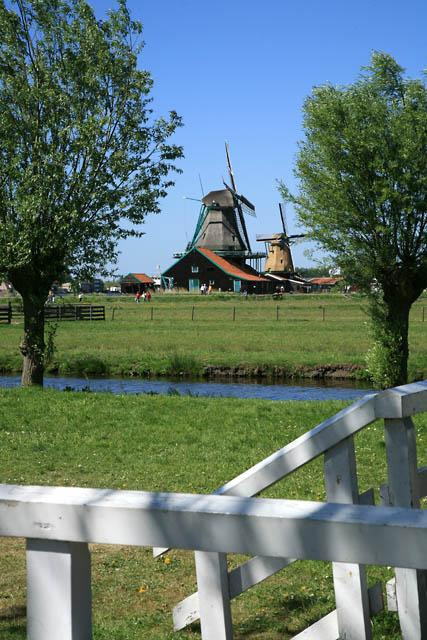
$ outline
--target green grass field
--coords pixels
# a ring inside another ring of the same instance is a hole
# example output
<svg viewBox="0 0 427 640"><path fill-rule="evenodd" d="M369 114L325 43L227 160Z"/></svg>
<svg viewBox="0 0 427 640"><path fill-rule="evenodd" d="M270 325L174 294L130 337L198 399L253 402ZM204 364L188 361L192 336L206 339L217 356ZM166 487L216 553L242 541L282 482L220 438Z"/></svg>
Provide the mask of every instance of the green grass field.
<svg viewBox="0 0 427 640"><path fill-rule="evenodd" d="M309 369L330 365L339 369L341 365L356 365L360 368L349 375L363 377L366 352L371 345L367 316L364 310L365 300L357 295L346 297L339 294L289 295L278 301L268 297L249 297L248 301L239 296L223 294L206 297L202 296L155 294L151 303L135 304L133 297L109 298L101 295L84 300L106 305L107 322L59 322L56 337L57 350L49 369L61 373L128 375L171 375L183 372L198 375L202 375L206 367L239 368L244 376L258 368L271 375L276 367L279 375L305 375ZM427 305L426 295L414 305L411 315L410 332L410 378L420 378L427 374L427 314L423 310ZM19 343L22 335L22 321L11 325L0 325L0 370L15 371L20 369ZM67 297L61 302L72 302L73 298Z"/></svg>
<svg viewBox="0 0 427 640"><path fill-rule="evenodd" d="M2 446L1 481L5 483L36 484L208 493L340 409L343 403L278 402L158 396L135 396L30 390L1 390L0 395L0 426ZM170 608L195 589L195 578L192 553L171 551L165 559L154 560L149 549L97 545L92 547L93 581L94 640L161 640L201 638L198 625L177 634L172 633ZM235 600L233 604L233 620L236 640L246 639L277 640L291 637L334 608L330 563L298 562ZM24 541L2 538L0 542L1 567L0 578L0 637L4 640L25 640L25 566ZM386 480L385 453L382 424L376 422L356 438L360 490L378 486ZM262 496L321 500L325 498L320 458L265 492ZM374 620L374 639L393 640L400 638L396 614L383 613ZM427 416L417 418L419 464L427 464ZM389 578L392 572L386 568L369 567L369 582ZM240 559L232 556L229 563L234 566Z"/></svg>

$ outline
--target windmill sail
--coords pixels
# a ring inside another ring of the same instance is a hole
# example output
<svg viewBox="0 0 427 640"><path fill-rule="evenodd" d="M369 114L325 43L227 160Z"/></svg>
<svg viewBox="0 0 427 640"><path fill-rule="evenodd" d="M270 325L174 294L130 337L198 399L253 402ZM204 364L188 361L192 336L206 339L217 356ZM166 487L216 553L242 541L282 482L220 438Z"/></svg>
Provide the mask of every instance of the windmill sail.
<svg viewBox="0 0 427 640"><path fill-rule="evenodd" d="M283 232L267 235L257 235L257 241L265 242L267 246L267 258L264 271L271 274L289 275L294 273L294 266L292 257L291 246L296 240L304 238L306 234L300 234L288 235L286 228L286 223L284 210L281 203L279 203L279 209Z"/></svg>
<svg viewBox="0 0 427 640"><path fill-rule="evenodd" d="M245 221L245 215L255 216L255 206L244 196L237 192L236 183L231 163L228 144L225 144L228 173L231 186L224 182L224 188L219 190L211 191L202 197L202 205L192 240L187 244L186 252L195 247L200 247L209 249L240 264L245 264L247 260L260 260L266 256L262 252L252 252ZM175 254L177 258L183 254Z"/></svg>

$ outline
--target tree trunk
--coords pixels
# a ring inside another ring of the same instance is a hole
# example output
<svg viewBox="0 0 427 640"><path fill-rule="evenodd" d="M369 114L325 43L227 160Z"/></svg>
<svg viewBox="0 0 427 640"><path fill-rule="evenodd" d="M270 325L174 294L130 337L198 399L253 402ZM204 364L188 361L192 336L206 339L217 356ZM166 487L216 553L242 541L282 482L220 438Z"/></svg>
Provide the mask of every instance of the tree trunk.
<svg viewBox="0 0 427 640"><path fill-rule="evenodd" d="M390 362L394 376L392 386L402 385L408 383L408 369L409 347L408 341L409 323L409 314L411 305L404 300L399 300L392 308L387 310L386 325L392 337L391 345L389 343L391 362Z"/></svg>
<svg viewBox="0 0 427 640"><path fill-rule="evenodd" d="M409 347L408 342L409 314L412 303L400 295L390 299L389 297L380 304L375 305L372 315L376 345L376 349L374 367L376 375L371 371L375 384L383 388L402 385L408 382L408 367Z"/></svg>
<svg viewBox="0 0 427 640"><path fill-rule="evenodd" d="M21 382L22 386L27 386L36 385L43 386L45 344L44 337L44 313L45 297L31 294L22 294L24 315L24 336L20 347L23 358L23 365Z"/></svg>

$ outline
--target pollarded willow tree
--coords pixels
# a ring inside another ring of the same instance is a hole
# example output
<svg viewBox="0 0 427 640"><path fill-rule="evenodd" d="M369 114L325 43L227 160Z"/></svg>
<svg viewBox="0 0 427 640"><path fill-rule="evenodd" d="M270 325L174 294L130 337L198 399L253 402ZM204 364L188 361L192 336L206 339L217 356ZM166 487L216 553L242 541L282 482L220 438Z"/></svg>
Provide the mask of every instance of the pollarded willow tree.
<svg viewBox="0 0 427 640"><path fill-rule="evenodd" d="M300 143L295 172L299 185L299 194L294 197L282 183L282 195L294 203L300 220L308 229L312 238L333 257L347 278L367 294L375 342L368 356L368 368L375 382L384 387L408 382L408 333L410 308L427 286L427 90L424 80L404 78L403 70L390 55L374 52L370 65L356 82L346 87L323 86L315 88L304 104L304 140Z"/></svg>
<svg viewBox="0 0 427 640"><path fill-rule="evenodd" d="M135 226L142 223L147 213L159 213L159 202L173 183L168 176L176 169L173 162L182 156L182 148L167 142L182 121L174 111L166 118L153 119L150 94L152 80L148 72L138 69L137 57L141 50L141 24L131 20L124 0L120 0L106 20L98 20L86 0L17 0L7 4L0 0L0 272L22 296L25 322L21 351L23 355L22 384L43 384L45 346L44 329L44 306L52 283L66 273L77 278L102 271L117 258L117 244L120 239L141 233Z"/></svg>

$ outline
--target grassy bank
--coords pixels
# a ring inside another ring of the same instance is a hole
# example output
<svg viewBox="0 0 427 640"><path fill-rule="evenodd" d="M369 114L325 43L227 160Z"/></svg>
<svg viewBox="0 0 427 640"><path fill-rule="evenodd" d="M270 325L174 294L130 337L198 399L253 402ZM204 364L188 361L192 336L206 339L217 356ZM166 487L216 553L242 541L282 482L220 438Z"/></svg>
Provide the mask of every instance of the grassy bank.
<svg viewBox="0 0 427 640"><path fill-rule="evenodd" d="M106 322L59 322L55 339L57 349L49 369L62 374L143 376L148 375L218 375L249 376L272 375L278 377L365 377L365 355L371 344L363 300L360 296L345 297L339 294L303 295L289 295L278 301L268 297L251 297L247 300L240 296L230 295L196 296L155 294L151 303L135 304L132 297L109 298L101 295L84 301L106 304ZM427 376L427 312L423 323L423 306L427 307L427 296L412 307L410 328L410 378ZM22 320L13 325L0 325L0 369L5 372L19 371L21 364L19 345L22 333ZM71 303L72 298L63 299Z"/></svg>
<svg viewBox="0 0 427 640"><path fill-rule="evenodd" d="M193 492L209 492L341 408L342 403L287 403L158 396L120 396L28 390L2 390L0 394L0 427L2 443L1 482ZM159 640L200 638L198 626L178 634L172 634L170 608L195 589L193 560L190 553L172 551L165 560L153 560L149 549L93 546L94 640ZM334 607L330 564L300 561L233 602L233 617L236 640L247 638L269 640L288 639ZM0 541L2 568L0 576L0 636L5 640L23 640L25 636L25 574L23 542L4 539ZM366 429L356 441L361 490L379 486L386 478L382 427L379 423ZM324 496L322 461L318 460L267 491L262 496L322 500ZM386 613L376 618L374 638L396 640L400 637L395 614ZM419 442L420 464L427 464L427 419L417 419ZM390 570L371 567L369 571L369 582L390 577Z"/></svg>

